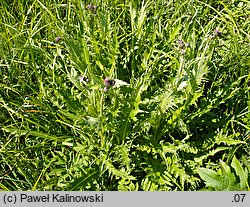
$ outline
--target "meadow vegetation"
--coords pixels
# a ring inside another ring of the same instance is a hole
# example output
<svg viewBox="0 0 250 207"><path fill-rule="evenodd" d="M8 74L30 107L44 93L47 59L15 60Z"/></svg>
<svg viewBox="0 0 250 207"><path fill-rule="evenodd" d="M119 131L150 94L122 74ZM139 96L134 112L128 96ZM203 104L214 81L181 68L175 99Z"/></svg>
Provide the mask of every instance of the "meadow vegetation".
<svg viewBox="0 0 250 207"><path fill-rule="evenodd" d="M1 17L0 22L0 189L8 191L19 190L69 190L177 191L218 190L250 190L250 148L249 144L250 132L250 6L249 0L203 0L158 0L154 1L120 0L109 1L65 0L2 0L0 4Z"/></svg>

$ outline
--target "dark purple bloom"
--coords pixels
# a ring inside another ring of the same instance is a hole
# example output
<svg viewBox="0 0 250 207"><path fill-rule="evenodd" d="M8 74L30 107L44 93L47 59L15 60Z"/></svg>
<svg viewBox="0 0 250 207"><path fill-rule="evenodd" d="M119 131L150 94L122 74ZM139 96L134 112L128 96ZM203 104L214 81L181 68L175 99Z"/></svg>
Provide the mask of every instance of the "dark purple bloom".
<svg viewBox="0 0 250 207"><path fill-rule="evenodd" d="M93 11L94 11L98 8L97 7L96 5L89 4L88 6L87 4L87 9Z"/></svg>
<svg viewBox="0 0 250 207"><path fill-rule="evenodd" d="M104 90L105 92L109 90L109 88L115 85L115 80L111 79L110 79L106 77L104 80L104 84L105 86Z"/></svg>
<svg viewBox="0 0 250 207"><path fill-rule="evenodd" d="M110 78L105 78L104 81L104 85L106 86L110 86L108 87L113 86L115 85L115 80L109 79Z"/></svg>
<svg viewBox="0 0 250 207"><path fill-rule="evenodd" d="M215 29L213 33L214 38L215 37L220 36L222 35L222 31L221 33L218 29Z"/></svg>

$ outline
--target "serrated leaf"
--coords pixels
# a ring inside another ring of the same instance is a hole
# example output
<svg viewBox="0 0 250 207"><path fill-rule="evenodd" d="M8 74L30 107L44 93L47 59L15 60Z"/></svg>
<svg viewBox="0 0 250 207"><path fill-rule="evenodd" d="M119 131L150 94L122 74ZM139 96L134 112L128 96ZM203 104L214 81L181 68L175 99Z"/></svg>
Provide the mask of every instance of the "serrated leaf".
<svg viewBox="0 0 250 207"><path fill-rule="evenodd" d="M218 171L218 173L217 173L210 169L203 168L199 168L197 171L202 179L206 182L206 186L214 188L214 190L218 190L220 191L224 190L229 191L235 190L233 191L239 190L239 185L236 181L236 179L233 173L224 174L224 170L223 171L223 172ZM228 173L227 167L223 166L223 168L225 168Z"/></svg>
<svg viewBox="0 0 250 207"><path fill-rule="evenodd" d="M246 189L248 184L248 174L247 170L244 170L242 166L236 157L234 155L231 165L234 169L236 173L237 177L238 176L240 180L240 186L242 189Z"/></svg>
<svg viewBox="0 0 250 207"><path fill-rule="evenodd" d="M182 90L188 85L188 81L182 81L179 86L178 85L177 91L181 91Z"/></svg>
<svg viewBox="0 0 250 207"><path fill-rule="evenodd" d="M221 168L222 170L222 174L223 180L225 187L228 187L230 189L234 187L236 183L236 178L234 174L232 173L230 168L226 163L221 160L220 161Z"/></svg>
<svg viewBox="0 0 250 207"><path fill-rule="evenodd" d="M108 161L106 160L104 163L110 175L114 175L117 179L120 178L125 178L131 180L136 180L136 178L135 177L128 174L129 173L122 172L122 170L119 170L115 168L113 164L112 164Z"/></svg>
<svg viewBox="0 0 250 207"><path fill-rule="evenodd" d="M222 171L222 173L228 175L232 173L229 166L224 162L221 160L220 159L220 164Z"/></svg>
<svg viewBox="0 0 250 207"><path fill-rule="evenodd" d="M122 86L127 86L131 85L126 82L118 79L114 79L115 81L115 83L114 88L118 87L118 88Z"/></svg>
<svg viewBox="0 0 250 207"><path fill-rule="evenodd" d="M104 67L101 62L97 60L96 63L99 67L101 70L102 71L104 71Z"/></svg>
<svg viewBox="0 0 250 207"><path fill-rule="evenodd" d="M197 171L201 178L205 181L207 186L217 188L219 186L221 186L221 176L217 174L217 173L210 169L203 168L199 168L198 170L197 168Z"/></svg>
<svg viewBox="0 0 250 207"><path fill-rule="evenodd" d="M230 146L230 145L245 144L245 142L240 140L236 140L224 138L222 138L218 140L214 143L221 144L219 143L223 143Z"/></svg>
<svg viewBox="0 0 250 207"><path fill-rule="evenodd" d="M174 105L175 107L174 99L173 90L168 90L162 95L160 104L159 104L161 112L163 112L163 113L168 109L173 107Z"/></svg>
<svg viewBox="0 0 250 207"><path fill-rule="evenodd" d="M142 189L145 191L149 191L152 184L152 181L148 181L150 180L146 177L142 182L141 185L142 185Z"/></svg>
<svg viewBox="0 0 250 207"><path fill-rule="evenodd" d="M207 158L210 156L213 156L217 153L221 151L226 150L229 148L227 147L218 147L218 148L211 151L205 155L201 156L202 157L195 158L195 162L199 162L198 163Z"/></svg>
<svg viewBox="0 0 250 207"><path fill-rule="evenodd" d="M96 125L100 123L100 118L98 117L92 117L88 116L88 123L91 125Z"/></svg>

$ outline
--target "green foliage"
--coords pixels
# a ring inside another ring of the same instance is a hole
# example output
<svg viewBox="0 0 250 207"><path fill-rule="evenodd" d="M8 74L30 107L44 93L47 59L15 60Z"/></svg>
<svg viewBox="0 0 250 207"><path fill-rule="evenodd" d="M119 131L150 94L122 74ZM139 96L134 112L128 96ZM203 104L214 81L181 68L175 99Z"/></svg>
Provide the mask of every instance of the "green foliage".
<svg viewBox="0 0 250 207"><path fill-rule="evenodd" d="M195 190L249 190L250 154L249 140L250 132L250 81L249 4L245 1L237 1L230 3L226 1L119 1L92 1L68 0L30 1L17 0L0 2L1 19L0 28L0 189L7 190L112 190L134 191L139 190L151 191ZM105 78L116 81L112 85Z"/></svg>
<svg viewBox="0 0 250 207"><path fill-rule="evenodd" d="M231 163L231 166L228 166L225 162L221 161L220 162L220 168L216 173L212 170L205 168L200 168L197 170L202 179L206 182L206 185L207 189L212 190L221 191L225 191L232 190L230 191L243 190L249 190L248 180L249 174L248 170L241 165L239 161L236 157L233 157L233 159ZM234 169L234 172L231 171L231 169Z"/></svg>

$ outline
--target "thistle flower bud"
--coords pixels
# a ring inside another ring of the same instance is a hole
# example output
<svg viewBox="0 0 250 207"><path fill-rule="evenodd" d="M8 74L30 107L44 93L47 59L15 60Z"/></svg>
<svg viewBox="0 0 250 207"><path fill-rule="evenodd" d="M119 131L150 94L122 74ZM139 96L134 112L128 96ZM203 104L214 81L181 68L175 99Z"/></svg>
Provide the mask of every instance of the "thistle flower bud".
<svg viewBox="0 0 250 207"><path fill-rule="evenodd" d="M109 89L111 87L115 85L115 80L111 79L110 79L106 77L104 80L104 84L105 86L104 90L106 93Z"/></svg>
<svg viewBox="0 0 250 207"><path fill-rule="evenodd" d="M177 46L181 49L185 48L185 44L182 40L178 39L180 40L177 40Z"/></svg>
<svg viewBox="0 0 250 207"><path fill-rule="evenodd" d="M190 43L185 43L185 45L187 48L190 47Z"/></svg>
<svg viewBox="0 0 250 207"><path fill-rule="evenodd" d="M221 33L218 29L215 29L213 33L214 38L215 37L220 36L222 35L222 31Z"/></svg>
<svg viewBox="0 0 250 207"><path fill-rule="evenodd" d="M108 87L104 87L104 92L106 92L110 89Z"/></svg>
<svg viewBox="0 0 250 207"><path fill-rule="evenodd" d="M97 6L95 5L89 4L88 6L87 4L87 9L91 11L95 11L97 8Z"/></svg>
<svg viewBox="0 0 250 207"><path fill-rule="evenodd" d="M55 43L56 41L57 43L61 41L63 39L59 36L58 35L55 39Z"/></svg>

